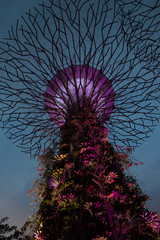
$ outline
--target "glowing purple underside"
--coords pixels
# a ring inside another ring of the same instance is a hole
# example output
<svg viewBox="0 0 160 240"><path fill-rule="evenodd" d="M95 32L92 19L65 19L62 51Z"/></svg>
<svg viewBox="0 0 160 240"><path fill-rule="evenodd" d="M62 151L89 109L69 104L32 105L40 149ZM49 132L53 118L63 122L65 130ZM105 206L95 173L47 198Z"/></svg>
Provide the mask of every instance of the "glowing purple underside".
<svg viewBox="0 0 160 240"><path fill-rule="evenodd" d="M45 104L48 113L50 117L58 126L62 126L65 122L67 112L71 106L76 103L77 105L81 106L83 102L87 102L96 110L96 115L100 120L105 119L105 120L109 119L113 109L114 108L115 94L110 82L103 74L101 71L89 66L72 66L62 70L58 72L50 82L47 88L46 93Z"/></svg>

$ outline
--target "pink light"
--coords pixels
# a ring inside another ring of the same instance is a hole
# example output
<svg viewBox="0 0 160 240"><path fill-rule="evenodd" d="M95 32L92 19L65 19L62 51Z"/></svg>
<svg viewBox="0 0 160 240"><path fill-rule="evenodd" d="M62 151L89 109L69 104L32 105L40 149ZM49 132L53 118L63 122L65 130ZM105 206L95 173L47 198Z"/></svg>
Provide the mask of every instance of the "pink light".
<svg viewBox="0 0 160 240"><path fill-rule="evenodd" d="M58 72L50 82L48 86L46 91L45 104L48 113L50 117L58 126L62 126L65 122L66 115L69 107L76 103L79 107L82 103L82 102L89 101L90 105L95 109L97 117L100 119L104 118L108 120L110 116L114 107L115 95L114 91L109 81L105 75L101 71L91 67L81 65L83 66L72 66L64 69Z"/></svg>

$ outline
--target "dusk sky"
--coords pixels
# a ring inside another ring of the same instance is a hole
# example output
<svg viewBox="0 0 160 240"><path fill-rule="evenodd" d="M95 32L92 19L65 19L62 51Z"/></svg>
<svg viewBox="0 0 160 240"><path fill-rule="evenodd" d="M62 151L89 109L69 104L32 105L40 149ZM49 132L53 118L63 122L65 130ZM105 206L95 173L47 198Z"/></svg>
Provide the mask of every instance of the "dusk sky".
<svg viewBox="0 0 160 240"><path fill-rule="evenodd" d="M10 224L22 227L24 223L27 219L29 214L31 214L30 205L31 199L27 196L27 192L32 188L32 184L36 173L36 159L30 159L30 156L24 153L7 139L7 137L1 129L0 132L0 193L0 219L7 216L10 218ZM143 190L149 195L151 199L148 203L149 209L160 213L160 124L158 124L153 133L150 133L150 137L138 148L134 151L133 156L138 162L144 162L144 165L139 165L131 168L134 175L137 175L138 181ZM11 25L15 25L17 19L24 15L26 11L41 2L41 0L0 0L0 40L7 35L7 31L9 30ZM144 0L147 2L151 2L151 0Z"/></svg>

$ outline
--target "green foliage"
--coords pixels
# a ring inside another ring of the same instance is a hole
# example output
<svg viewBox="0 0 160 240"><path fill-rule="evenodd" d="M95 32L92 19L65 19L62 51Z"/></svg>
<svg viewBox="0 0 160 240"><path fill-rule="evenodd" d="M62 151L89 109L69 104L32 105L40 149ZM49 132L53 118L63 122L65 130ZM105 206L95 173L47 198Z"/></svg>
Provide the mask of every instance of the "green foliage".
<svg viewBox="0 0 160 240"><path fill-rule="evenodd" d="M53 156L51 148L39 158L39 178L35 183L33 191L36 196L36 201L39 206L36 216L32 222L34 229L36 239L49 239L62 240L77 239L82 240L99 239L124 239L128 240L137 239L157 239L159 234L159 228L155 230L152 224L142 217L147 210L144 206L148 198L141 190L135 178L126 173L133 162L126 152L120 153L112 147L108 140L106 135L107 131L97 120L94 116L94 114L90 114L83 119L76 118L75 116L68 120L61 130L62 131L61 146L58 155ZM85 116L80 114L81 118Z"/></svg>

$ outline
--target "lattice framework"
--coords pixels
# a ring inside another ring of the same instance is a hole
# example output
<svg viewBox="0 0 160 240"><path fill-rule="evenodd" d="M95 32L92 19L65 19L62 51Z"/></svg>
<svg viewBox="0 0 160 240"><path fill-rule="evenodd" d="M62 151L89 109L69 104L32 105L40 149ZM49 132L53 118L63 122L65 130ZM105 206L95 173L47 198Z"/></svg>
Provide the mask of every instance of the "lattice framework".
<svg viewBox="0 0 160 240"><path fill-rule="evenodd" d="M8 37L1 41L0 50L0 71L1 117L2 127L5 128L9 138L15 142L27 152L38 154L40 150L45 149L50 146L57 146L61 135L60 128L48 115L45 104L46 90L50 82L58 72L70 66L74 70L74 65L89 66L102 72L109 81L114 90L115 96L115 106L109 119L104 119L103 123L109 130L109 138L111 143L116 145L136 147L151 132L158 119L159 89L160 55L160 5L159 1L152 1L146 4L142 0L130 2L123 0L116 1L106 0L101 1L83 0L70 0L58 1L48 0L26 13L8 33ZM60 95L61 88L56 91Z"/></svg>

